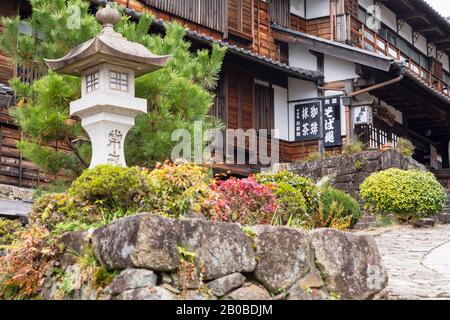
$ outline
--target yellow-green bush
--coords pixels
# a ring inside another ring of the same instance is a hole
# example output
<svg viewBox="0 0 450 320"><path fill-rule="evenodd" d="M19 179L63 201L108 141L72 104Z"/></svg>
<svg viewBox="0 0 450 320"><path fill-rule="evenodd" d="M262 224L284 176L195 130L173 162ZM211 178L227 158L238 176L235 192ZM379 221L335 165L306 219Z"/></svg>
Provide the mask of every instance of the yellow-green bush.
<svg viewBox="0 0 450 320"><path fill-rule="evenodd" d="M400 154L404 156L409 157L413 155L415 150L415 147L413 143L409 140L405 138L399 138L398 143L397 149Z"/></svg>
<svg viewBox="0 0 450 320"><path fill-rule="evenodd" d="M51 194L46 194L38 199L33 206L29 216L30 225L37 225L44 227L50 231L57 231L57 233L63 233L69 231L78 231L88 229L89 227L102 224L104 216L108 214L100 203L91 203L76 196L72 196L66 193L55 193Z"/></svg>
<svg viewBox="0 0 450 320"><path fill-rule="evenodd" d="M210 190L211 175L208 168L192 164L185 163L175 164L167 163L159 166L148 174L149 193L146 200L147 208L153 212L173 217L179 217L185 214L191 209L197 212L203 210L196 205L210 196L211 188Z"/></svg>
<svg viewBox="0 0 450 320"><path fill-rule="evenodd" d="M425 217L442 212L446 201L446 194L443 188L432 173L415 170L388 169L374 174L367 178L361 186L360 191L362 198L367 201L367 207L378 213L385 214L395 213L401 221L408 221Z"/></svg>

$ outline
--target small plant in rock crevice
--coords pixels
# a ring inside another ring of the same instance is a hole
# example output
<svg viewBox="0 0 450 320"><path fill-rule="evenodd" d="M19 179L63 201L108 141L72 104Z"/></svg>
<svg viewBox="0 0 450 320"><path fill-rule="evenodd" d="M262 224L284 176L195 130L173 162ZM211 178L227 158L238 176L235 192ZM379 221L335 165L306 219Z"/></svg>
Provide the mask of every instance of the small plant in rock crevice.
<svg viewBox="0 0 450 320"><path fill-rule="evenodd" d="M187 298L188 291L190 284L199 281L199 285L202 283L201 278L199 278L200 275L196 267L195 261L196 255L194 252L190 252L182 247L178 247L178 250L180 258L179 276L180 282L180 296L183 300Z"/></svg>
<svg viewBox="0 0 450 320"><path fill-rule="evenodd" d="M402 156L409 157L413 156L415 149L415 147L413 143L409 140L405 138L399 138L397 145L397 150Z"/></svg>
<svg viewBox="0 0 450 320"><path fill-rule="evenodd" d="M361 153L364 149L364 145L361 141L357 140L354 140L349 143L346 143L343 148L343 154L350 156L351 155L356 155Z"/></svg>

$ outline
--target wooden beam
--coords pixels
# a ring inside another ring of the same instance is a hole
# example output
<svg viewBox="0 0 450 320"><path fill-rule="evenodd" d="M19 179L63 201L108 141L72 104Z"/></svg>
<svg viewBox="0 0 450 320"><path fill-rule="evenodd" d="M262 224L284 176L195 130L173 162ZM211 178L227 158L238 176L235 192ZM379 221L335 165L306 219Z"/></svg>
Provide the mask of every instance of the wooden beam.
<svg viewBox="0 0 450 320"><path fill-rule="evenodd" d="M300 32L280 30L278 25L277 27L273 27L274 32L273 35L276 40L292 44L297 44L305 48L332 56L341 59L357 63L381 70L385 71L389 71L391 66L391 61L388 59L364 52L352 47L317 38L310 35L300 33Z"/></svg>

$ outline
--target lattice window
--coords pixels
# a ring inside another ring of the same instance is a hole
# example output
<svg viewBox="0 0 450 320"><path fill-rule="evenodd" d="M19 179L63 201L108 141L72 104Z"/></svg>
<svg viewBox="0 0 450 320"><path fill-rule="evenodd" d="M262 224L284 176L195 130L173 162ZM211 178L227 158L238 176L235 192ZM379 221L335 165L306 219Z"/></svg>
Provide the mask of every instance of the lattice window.
<svg viewBox="0 0 450 320"><path fill-rule="evenodd" d="M128 83L129 77L128 73L123 73L114 71L110 71L110 88L114 90L124 91L127 92L129 87Z"/></svg>
<svg viewBox="0 0 450 320"><path fill-rule="evenodd" d="M91 92L96 91L99 89L100 85L100 75L98 71L96 72L95 72L86 76L86 89L88 93Z"/></svg>

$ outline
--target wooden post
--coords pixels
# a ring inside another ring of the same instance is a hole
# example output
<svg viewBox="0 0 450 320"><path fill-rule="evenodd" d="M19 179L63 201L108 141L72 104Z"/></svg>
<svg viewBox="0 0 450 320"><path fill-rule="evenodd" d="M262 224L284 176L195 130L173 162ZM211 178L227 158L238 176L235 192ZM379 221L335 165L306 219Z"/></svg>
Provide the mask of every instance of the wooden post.
<svg viewBox="0 0 450 320"><path fill-rule="evenodd" d="M346 144L350 144L352 141L352 132L351 109L351 97L348 97L349 94L353 92L353 79L351 79L345 81L345 95L343 98L343 103L345 107L346 131Z"/></svg>
<svg viewBox="0 0 450 320"><path fill-rule="evenodd" d="M335 0L331 0L330 3L330 40L333 41L335 37L335 27L334 29L335 23Z"/></svg>
<svg viewBox="0 0 450 320"><path fill-rule="evenodd" d="M449 149L449 142L448 140L444 140L443 142L442 140L442 149L441 149L443 164L442 162L442 166L445 170L446 169L450 168Z"/></svg>

